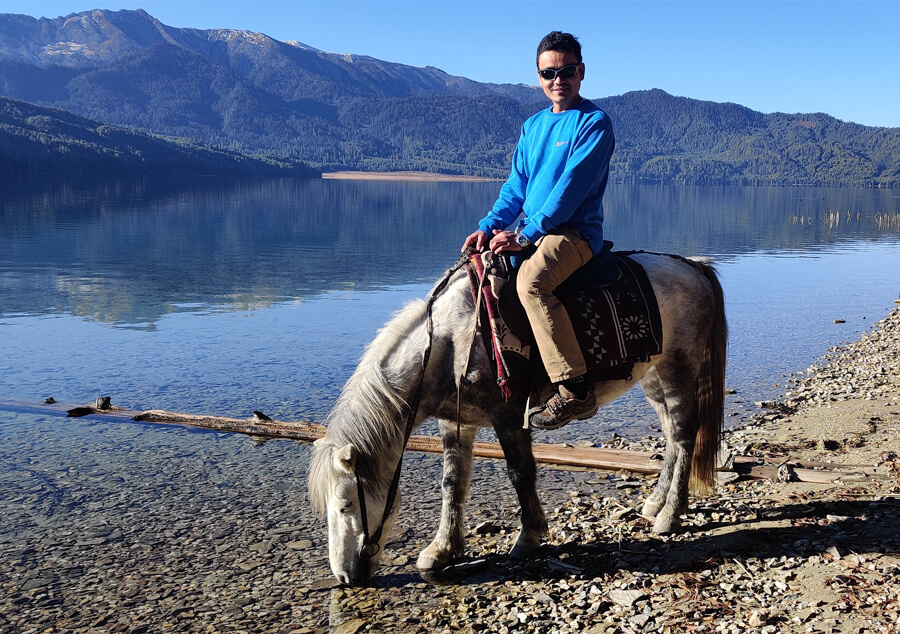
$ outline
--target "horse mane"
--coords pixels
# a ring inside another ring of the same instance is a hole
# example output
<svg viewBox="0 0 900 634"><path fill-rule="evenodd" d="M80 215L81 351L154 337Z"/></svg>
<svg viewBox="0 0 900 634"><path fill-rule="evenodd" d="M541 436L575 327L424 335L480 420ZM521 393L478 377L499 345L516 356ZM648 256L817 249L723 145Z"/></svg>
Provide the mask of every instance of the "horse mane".
<svg viewBox="0 0 900 634"><path fill-rule="evenodd" d="M392 455L398 459L403 449L406 394L409 390L410 377L416 377L421 372L422 354L426 345L423 325L426 315L426 303L420 298L409 302L380 330L373 341L368 344L357 367L342 389L341 393L326 419L328 429L326 437L316 445L309 471L309 499L319 514L324 513L329 486L331 469L326 468L333 450L352 443L357 449L356 473L367 492L374 494L389 480L397 461L386 459Z"/></svg>

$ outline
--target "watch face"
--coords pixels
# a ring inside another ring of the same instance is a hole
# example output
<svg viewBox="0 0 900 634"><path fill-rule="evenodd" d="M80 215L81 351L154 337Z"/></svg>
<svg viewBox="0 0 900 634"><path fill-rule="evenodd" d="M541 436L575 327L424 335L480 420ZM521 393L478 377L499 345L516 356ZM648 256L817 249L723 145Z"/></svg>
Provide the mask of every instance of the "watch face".
<svg viewBox="0 0 900 634"><path fill-rule="evenodd" d="M529 244L529 240L523 235L519 235L518 237L517 235L517 241L518 245L524 247L528 245Z"/></svg>

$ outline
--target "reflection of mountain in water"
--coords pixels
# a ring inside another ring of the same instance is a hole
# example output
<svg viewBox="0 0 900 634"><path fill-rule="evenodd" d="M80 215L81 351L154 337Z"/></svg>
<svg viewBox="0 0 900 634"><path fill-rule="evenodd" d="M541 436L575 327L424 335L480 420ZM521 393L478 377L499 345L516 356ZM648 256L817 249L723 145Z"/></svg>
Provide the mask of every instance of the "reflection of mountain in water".
<svg viewBox="0 0 900 634"><path fill-rule="evenodd" d="M690 255L698 254L724 256L759 251L815 249L837 245L848 240L871 240L885 234L877 228L876 213L897 213L900 203L889 190L853 189L744 187L612 186L607 195L606 235L618 248L655 250ZM827 221L828 213L851 211L852 220L835 225ZM806 221L802 226L795 220L802 216Z"/></svg>
<svg viewBox="0 0 900 634"><path fill-rule="evenodd" d="M113 323L151 323L169 312L250 309L329 290L351 288L361 290L432 280L456 259L460 242L494 201L500 183L428 183L274 179L251 181L149 179L5 183L0 196L0 289L3 314L43 314L65 312ZM886 192L842 189L710 188L615 186L607 194L607 236L618 248L727 255L751 251L815 248L848 239L872 239L878 235L874 213L895 213L899 203ZM861 222L832 227L817 220L800 225L791 216L821 218L832 209L860 211Z"/></svg>
<svg viewBox="0 0 900 634"><path fill-rule="evenodd" d="M130 181L36 183L34 187L10 185L0 197L0 282L4 314L69 312L104 321L133 323L152 321L169 312L216 307L245 309L334 289L369 289L435 279L458 255L458 243L497 194L498 183L392 183L278 179L235 182L208 179L198 183L156 178Z"/></svg>

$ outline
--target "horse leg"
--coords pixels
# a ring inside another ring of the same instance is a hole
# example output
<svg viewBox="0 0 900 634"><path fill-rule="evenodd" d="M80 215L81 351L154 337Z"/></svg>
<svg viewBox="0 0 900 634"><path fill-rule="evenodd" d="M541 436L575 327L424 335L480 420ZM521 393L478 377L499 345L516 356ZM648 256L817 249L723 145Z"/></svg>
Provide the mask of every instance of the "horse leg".
<svg viewBox="0 0 900 634"><path fill-rule="evenodd" d="M454 558L463 554L465 550L465 517L464 508L471 475L474 440L477 428L473 426L461 426L457 436L457 425L441 420L440 427L444 451L442 483L442 506L438 531L432 543L420 553L417 563L418 568L424 570L438 569L447 566Z"/></svg>
<svg viewBox="0 0 900 634"><path fill-rule="evenodd" d="M692 458L698 425L696 394L696 374L687 362L676 364L671 368L651 369L641 383L645 395L660 417L666 441L666 450L662 469L655 490L646 501L642 510L644 516L654 520L653 533L668 533L680 528L680 517L688 509L688 491Z"/></svg>
<svg viewBox="0 0 900 634"><path fill-rule="evenodd" d="M500 443L504 453L508 474L515 490L521 507L521 529L509 556L515 558L525 558L532 554L540 545L542 536L546 534L548 527L545 515L537 494L537 469L532 450L531 431L522 428L522 415L519 411L502 417L495 416L493 422Z"/></svg>
<svg viewBox="0 0 900 634"><path fill-rule="evenodd" d="M664 461L653 493L645 500L641 513L645 518L654 520L664 505L673 476L676 455L674 444L667 441L665 451ZM665 429L670 426L669 417L664 395L658 374L655 369L651 369L642 381L641 385L644 395L660 419L662 428Z"/></svg>

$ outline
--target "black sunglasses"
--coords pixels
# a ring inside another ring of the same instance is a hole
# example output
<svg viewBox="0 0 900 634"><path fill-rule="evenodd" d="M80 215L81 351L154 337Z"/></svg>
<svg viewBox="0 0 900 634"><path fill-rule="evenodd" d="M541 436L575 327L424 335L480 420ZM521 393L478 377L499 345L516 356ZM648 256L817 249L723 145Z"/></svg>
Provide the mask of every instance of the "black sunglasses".
<svg viewBox="0 0 900 634"><path fill-rule="evenodd" d="M558 77L561 79L567 79L573 77L578 72L580 64L570 64L557 69L550 68L546 69L538 69L538 72L541 78L547 81L554 81Z"/></svg>

